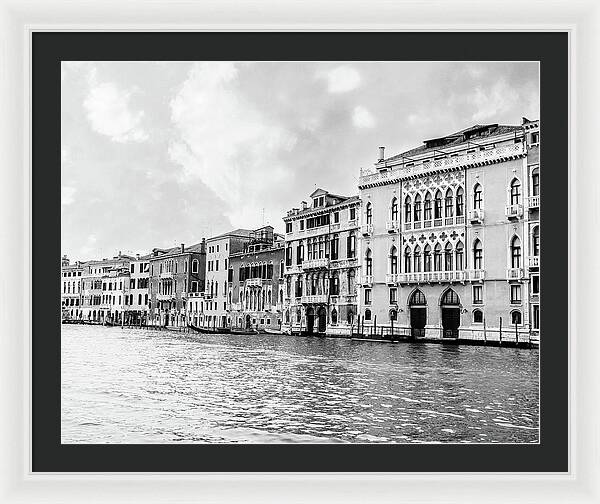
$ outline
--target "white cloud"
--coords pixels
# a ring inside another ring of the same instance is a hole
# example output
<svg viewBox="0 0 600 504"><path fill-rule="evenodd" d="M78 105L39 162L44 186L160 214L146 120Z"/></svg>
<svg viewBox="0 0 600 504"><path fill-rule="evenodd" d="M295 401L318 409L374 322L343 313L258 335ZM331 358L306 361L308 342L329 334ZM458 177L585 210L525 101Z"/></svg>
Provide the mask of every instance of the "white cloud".
<svg viewBox="0 0 600 504"><path fill-rule="evenodd" d="M90 72L88 79L90 85L90 89L84 101L83 105L93 130L100 134L105 135L117 142L141 142L148 139L148 135L143 129L141 124L144 113L140 111L135 112L130 109L130 99L133 91L120 90L114 83L97 83L95 67Z"/></svg>
<svg viewBox="0 0 600 504"><path fill-rule="evenodd" d="M357 88L361 82L361 77L359 72L355 68L348 66L339 66L325 73L324 76L328 83L328 91L332 93L340 93L350 91ZM323 74L318 75L322 76Z"/></svg>
<svg viewBox="0 0 600 504"><path fill-rule="evenodd" d="M375 125L375 120L373 116L369 111L369 110L362 106L356 106L353 111L352 120L354 125L358 128L373 128Z"/></svg>
<svg viewBox="0 0 600 504"><path fill-rule="evenodd" d="M284 124L268 115L268 111L258 108L244 98L238 79L239 68L234 62L205 62L194 64L188 76L177 95L171 100L171 115L180 138L170 143L169 158L181 166L179 177L181 183L198 178L228 205L227 215L234 226L256 227L256 223L260 222L263 203L283 184L289 184L291 173L279 162L280 154L290 151L296 143L296 137Z"/></svg>
<svg viewBox="0 0 600 504"><path fill-rule="evenodd" d="M61 186L61 204L62 206L66 206L72 204L74 201L74 197L76 190L74 187L68 186Z"/></svg>
<svg viewBox="0 0 600 504"><path fill-rule="evenodd" d="M509 110L517 105L520 100L518 93L513 86L509 86L505 80L501 79L494 84L490 89L484 89L481 87L477 87L474 94L468 99L469 103L476 109L472 116L473 121L480 121L501 115L505 110Z"/></svg>

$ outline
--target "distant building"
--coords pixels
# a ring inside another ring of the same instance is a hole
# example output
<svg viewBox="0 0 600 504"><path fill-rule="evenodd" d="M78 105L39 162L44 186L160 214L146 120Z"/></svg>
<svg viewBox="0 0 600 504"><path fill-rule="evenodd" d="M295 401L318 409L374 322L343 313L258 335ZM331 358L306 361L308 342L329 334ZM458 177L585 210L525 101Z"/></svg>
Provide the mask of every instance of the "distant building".
<svg viewBox="0 0 600 504"><path fill-rule="evenodd" d="M251 241L252 230L238 229L206 240L206 286L204 297L203 313L200 324L204 327L228 327L231 323L229 311L227 304L229 259L231 254L243 251L245 246Z"/></svg>
<svg viewBox="0 0 600 504"><path fill-rule="evenodd" d="M357 297L356 288L359 271L358 248L358 222L360 210L360 199L356 196L349 197L332 194L320 188L310 194L311 206L302 201L301 208L291 209L283 219L286 225L285 244L285 302L284 325L293 332L322 333L349 335L357 313Z"/></svg>
<svg viewBox="0 0 600 504"><path fill-rule="evenodd" d="M281 329L283 317L284 293L284 239L282 235L274 234L272 226L265 226L254 231L249 235L249 240L242 251L229 254L228 279L227 283L228 289L227 305L229 310L231 326L241 328L270 329L277 330Z"/></svg>
<svg viewBox="0 0 600 504"><path fill-rule="evenodd" d="M116 312L122 313L124 304L124 297L129 287L129 279L128 275L130 262L135 258L120 253L111 259L94 260L84 263L84 270L82 274L82 318L87 321L106 322L111 322L115 320ZM119 303L119 295L122 296Z"/></svg>
<svg viewBox="0 0 600 504"><path fill-rule="evenodd" d="M61 319L80 319L83 317L82 302L82 291L81 286L82 276L84 269L84 265L78 261L72 265L66 255L61 260Z"/></svg>
<svg viewBox="0 0 600 504"><path fill-rule="evenodd" d="M183 243L178 247L166 249L154 248L148 260L150 269L149 280L150 289L149 293L150 299L149 313L151 325L169 326L184 326L191 322L187 314L188 298L191 294L201 293L204 289L205 283L206 243L204 239L199 243L186 248Z"/></svg>
<svg viewBox="0 0 600 504"><path fill-rule="evenodd" d="M143 256L138 254L135 259L130 262L129 293L125 300L126 323L137 325L139 324L144 325L149 321L150 299L150 264L151 254Z"/></svg>
<svg viewBox="0 0 600 504"><path fill-rule="evenodd" d="M361 322L370 327L407 329L414 337L498 339L501 326L506 338L526 337L539 329L539 264L540 252L539 229L539 121L523 120L523 125L476 125L449 135L425 141L423 145L386 159L381 147L379 158L372 169L360 171L359 188L362 201L360 305Z"/></svg>

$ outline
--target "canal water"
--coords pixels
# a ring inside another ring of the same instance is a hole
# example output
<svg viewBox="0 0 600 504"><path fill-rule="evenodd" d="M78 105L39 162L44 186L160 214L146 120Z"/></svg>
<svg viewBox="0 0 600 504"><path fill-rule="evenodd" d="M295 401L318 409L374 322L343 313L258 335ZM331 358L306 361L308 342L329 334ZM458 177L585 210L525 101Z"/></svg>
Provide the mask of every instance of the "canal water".
<svg viewBox="0 0 600 504"><path fill-rule="evenodd" d="M469 443L535 443L539 441L538 350L415 343L390 343L268 335L251 336L183 334L161 331L74 325L62 325L61 387L62 443L413 443L436 442Z"/></svg>

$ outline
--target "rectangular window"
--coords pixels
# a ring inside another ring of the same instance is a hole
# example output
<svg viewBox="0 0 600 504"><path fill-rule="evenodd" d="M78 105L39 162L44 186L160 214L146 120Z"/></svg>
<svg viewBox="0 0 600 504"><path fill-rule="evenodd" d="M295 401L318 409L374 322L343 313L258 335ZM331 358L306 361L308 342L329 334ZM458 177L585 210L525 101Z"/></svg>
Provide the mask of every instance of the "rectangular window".
<svg viewBox="0 0 600 504"><path fill-rule="evenodd" d="M339 210L338 212L334 212L334 223L339 223Z"/></svg>
<svg viewBox="0 0 600 504"><path fill-rule="evenodd" d="M218 271L219 269L219 260L216 260L215 263L215 271Z"/></svg>
<svg viewBox="0 0 600 504"><path fill-rule="evenodd" d="M349 220L352 221L356 219L356 212L355 208L350 208Z"/></svg>
<svg viewBox="0 0 600 504"><path fill-rule="evenodd" d="M135 271L135 265L133 262L130 267L131 269L130 268L131 273L134 273Z"/></svg>
<svg viewBox="0 0 600 504"><path fill-rule="evenodd" d="M531 133L531 144L538 144L539 142L539 132L535 132Z"/></svg>
<svg viewBox="0 0 600 504"><path fill-rule="evenodd" d="M473 300L473 304L482 304L483 302L483 287L480 285L476 285L472 287Z"/></svg>
<svg viewBox="0 0 600 504"><path fill-rule="evenodd" d="M216 251L219 252L219 245L216 246Z"/></svg>
<svg viewBox="0 0 600 504"><path fill-rule="evenodd" d="M532 305L533 309L532 318L533 316L533 329L538 330L539 330L540 326L540 306L538 305Z"/></svg>
<svg viewBox="0 0 600 504"><path fill-rule="evenodd" d="M292 224L293 223L289 222L287 223L286 224L286 233L291 233L292 231Z"/></svg>
<svg viewBox="0 0 600 504"><path fill-rule="evenodd" d="M300 220L299 223L300 229L301 231L304 230L304 220Z"/></svg>
<svg viewBox="0 0 600 504"><path fill-rule="evenodd" d="M370 305L371 303L371 289L365 289L364 292L364 299L365 305Z"/></svg>
<svg viewBox="0 0 600 504"><path fill-rule="evenodd" d="M533 275L532 278L532 294L536 294L536 295L540 293L540 276L538 275Z"/></svg>
<svg viewBox="0 0 600 504"><path fill-rule="evenodd" d="M510 300L511 304L520 304L521 302L521 285L517 284L510 286Z"/></svg>
<svg viewBox="0 0 600 504"><path fill-rule="evenodd" d="M389 291L389 301L391 305L396 304L397 304L397 288L390 288Z"/></svg>

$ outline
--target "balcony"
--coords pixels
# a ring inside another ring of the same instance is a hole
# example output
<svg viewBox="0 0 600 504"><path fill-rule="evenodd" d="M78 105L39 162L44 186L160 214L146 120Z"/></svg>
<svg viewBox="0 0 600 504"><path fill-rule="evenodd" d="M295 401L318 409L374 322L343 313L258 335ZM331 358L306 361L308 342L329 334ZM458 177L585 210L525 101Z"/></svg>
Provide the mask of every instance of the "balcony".
<svg viewBox="0 0 600 504"><path fill-rule="evenodd" d="M159 276L160 279L172 279L173 277L173 273L171 272L162 272L164 273L160 273Z"/></svg>
<svg viewBox="0 0 600 504"><path fill-rule="evenodd" d="M363 275L361 278L361 284L364 285L372 285L373 283L373 275Z"/></svg>
<svg viewBox="0 0 600 504"><path fill-rule="evenodd" d="M386 226L387 231L390 233L395 233L399 232L400 227L399 225L399 221L397 220L393 220L391 221L387 221Z"/></svg>
<svg viewBox="0 0 600 504"><path fill-rule="evenodd" d="M302 296L301 299L301 303L304 304L320 304L327 303L328 299L328 296L324 294L319 294L321 295L314 295Z"/></svg>
<svg viewBox="0 0 600 504"><path fill-rule="evenodd" d="M363 236L369 236L373 234L373 225L371 224L365 224L361 226L361 232Z"/></svg>
<svg viewBox="0 0 600 504"><path fill-rule="evenodd" d="M262 284L262 279L260 278L250 278L252 279L247 279L245 282L246 286L250 287L255 286L261 286Z"/></svg>
<svg viewBox="0 0 600 504"><path fill-rule="evenodd" d="M540 264L540 256L529 256L528 261L528 267L531 268L539 268Z"/></svg>
<svg viewBox="0 0 600 504"><path fill-rule="evenodd" d="M468 211L468 220L473 224L482 224L484 219L484 211L481 209L473 209Z"/></svg>
<svg viewBox="0 0 600 504"><path fill-rule="evenodd" d="M399 278L400 274L396 273L395 274L389 273L387 274L386 275L386 283L389 284L396 284L399 282Z"/></svg>
<svg viewBox="0 0 600 504"><path fill-rule="evenodd" d="M171 294L157 294L156 297L158 301L169 301L175 298L175 295Z"/></svg>
<svg viewBox="0 0 600 504"><path fill-rule="evenodd" d="M357 258L348 258L346 259L339 259L333 260L333 258L330 262L330 267L333 268L343 268L356 267L357 265Z"/></svg>
<svg viewBox="0 0 600 504"><path fill-rule="evenodd" d="M302 269L304 270L317 269L328 268L329 266L329 259L327 258L321 258L319 259L315 259L304 261L302 264Z"/></svg>
<svg viewBox="0 0 600 504"><path fill-rule="evenodd" d="M242 310L242 306L241 303L237 302L239 303L233 303L230 305L230 309L236 311L240 311Z"/></svg>
<svg viewBox="0 0 600 504"><path fill-rule="evenodd" d="M507 270L507 280L519 280L523 278L524 274L523 268L510 268L508 269Z"/></svg>
<svg viewBox="0 0 600 504"><path fill-rule="evenodd" d="M452 282L461 282L465 281L467 276L465 271L432 271L428 272L422 272L402 273L398 275L398 283L411 283Z"/></svg>
<svg viewBox="0 0 600 504"><path fill-rule="evenodd" d="M505 210L506 216L509 219L517 219L522 218L523 214L523 205L519 204L513 204L511 205L507 205Z"/></svg>
<svg viewBox="0 0 600 504"><path fill-rule="evenodd" d="M302 272L302 266L300 265L293 265L291 266L286 266L285 269L285 273L288 274L298 274Z"/></svg>
<svg viewBox="0 0 600 504"><path fill-rule="evenodd" d="M540 196L538 195L536 196L532 196L528 198L528 208L530 209L539 208L540 200Z"/></svg>
<svg viewBox="0 0 600 504"><path fill-rule="evenodd" d="M474 270L467 270L466 273L466 279L470 281L483 281L485 277L485 270L481 269L476 269Z"/></svg>

